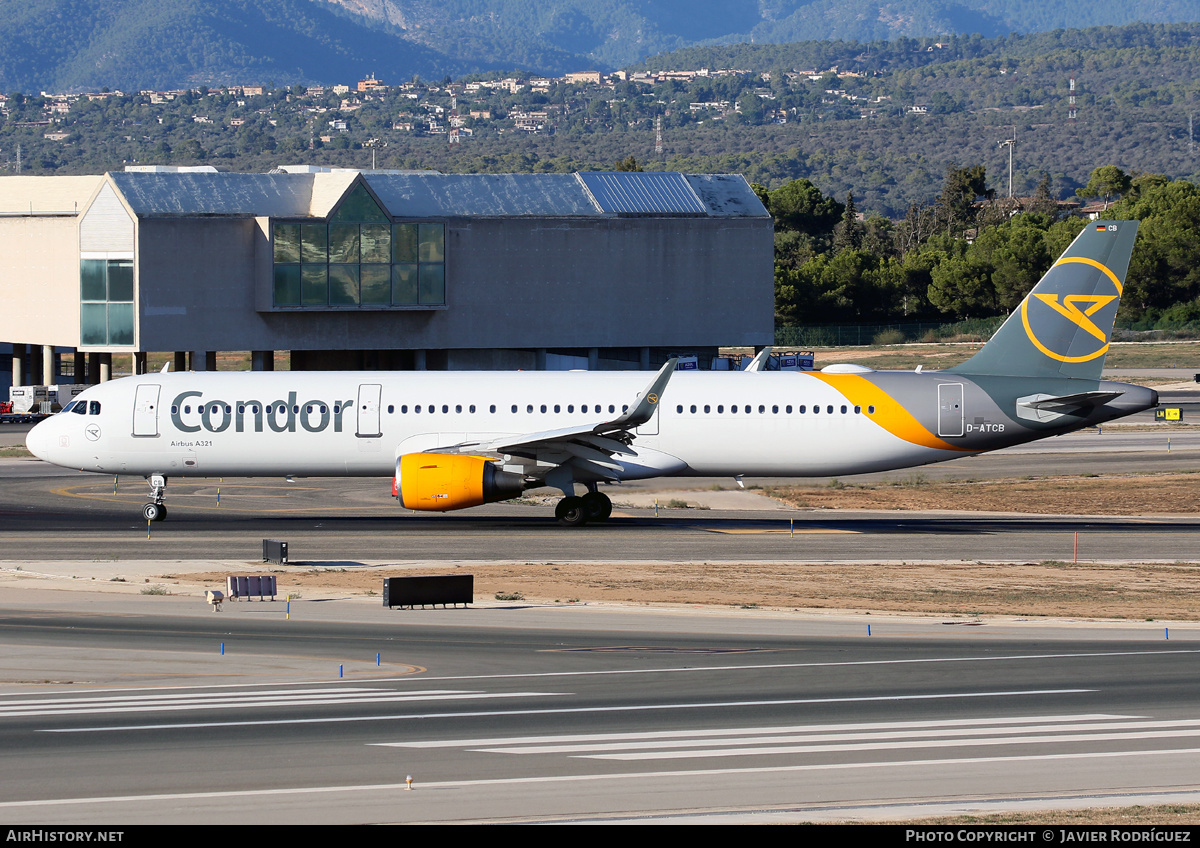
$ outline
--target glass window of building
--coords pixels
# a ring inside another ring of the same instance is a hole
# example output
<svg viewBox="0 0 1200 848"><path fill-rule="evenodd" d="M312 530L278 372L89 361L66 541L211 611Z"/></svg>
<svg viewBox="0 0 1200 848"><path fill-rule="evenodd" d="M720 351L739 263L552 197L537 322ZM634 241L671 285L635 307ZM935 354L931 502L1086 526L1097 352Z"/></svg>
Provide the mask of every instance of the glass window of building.
<svg viewBox="0 0 1200 848"><path fill-rule="evenodd" d="M85 346L132 346L134 342L134 287L133 258L125 259L80 259L80 345Z"/></svg>
<svg viewBox="0 0 1200 848"><path fill-rule="evenodd" d="M446 303L445 266L445 224L440 222L416 222L394 223L361 182L350 192L327 221L315 222L276 221L272 223L273 258L274 262L273 303L276 307L326 308L374 308L442 306Z"/></svg>

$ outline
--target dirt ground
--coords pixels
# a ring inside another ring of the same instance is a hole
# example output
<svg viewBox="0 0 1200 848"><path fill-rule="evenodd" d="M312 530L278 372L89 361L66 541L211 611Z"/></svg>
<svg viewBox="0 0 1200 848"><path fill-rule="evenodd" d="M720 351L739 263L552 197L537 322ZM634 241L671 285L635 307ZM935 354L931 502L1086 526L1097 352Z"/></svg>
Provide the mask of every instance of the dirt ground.
<svg viewBox="0 0 1200 848"><path fill-rule="evenodd" d="M763 492L794 507L809 509L964 510L974 511L1125 516L1156 514L1197 514L1200 510L1200 474L1190 473L1126 476L1118 475L975 481L929 481L918 471L895 484L855 484L836 480L825 486L793 486L768 489Z"/></svg>
<svg viewBox="0 0 1200 848"><path fill-rule="evenodd" d="M970 619L985 615L1133 620L1200 620L1200 563L1149 564L1047 563L741 563L737 564L639 563L473 563L453 569L474 574L477 600L556 604L607 603L641 606L694 605L727 608L928 614ZM302 597L306 591L332 591L366 595L381 595L383 577L413 572L386 567L341 569L294 564L272 567L280 594ZM216 586L224 584L225 571L186 577Z"/></svg>

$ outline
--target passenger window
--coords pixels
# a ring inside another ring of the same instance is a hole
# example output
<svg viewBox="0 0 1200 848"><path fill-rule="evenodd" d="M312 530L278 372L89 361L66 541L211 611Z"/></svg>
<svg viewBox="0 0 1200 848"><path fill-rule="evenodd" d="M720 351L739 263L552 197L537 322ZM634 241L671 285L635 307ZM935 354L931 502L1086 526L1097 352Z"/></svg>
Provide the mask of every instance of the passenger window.
<svg viewBox="0 0 1200 848"><path fill-rule="evenodd" d="M407 414L408 410L408 409L407 405L401 405L401 414ZM336 406L335 409L335 413L337 409L337 407Z"/></svg>
<svg viewBox="0 0 1200 848"><path fill-rule="evenodd" d="M419 414L420 413L422 408L421 405L415 405L414 408L414 412Z"/></svg>
<svg viewBox="0 0 1200 848"><path fill-rule="evenodd" d="M873 405L869 405L868 408L868 414L874 414L875 412L875 406Z"/></svg>
<svg viewBox="0 0 1200 848"><path fill-rule="evenodd" d="M387 410L389 414L394 414L394 405L389 404ZM322 405L321 410L323 414L326 412L326 408Z"/></svg>
<svg viewBox="0 0 1200 848"><path fill-rule="evenodd" d="M704 412L705 414L709 414L711 410L711 409L710 405L704 405Z"/></svg>
<svg viewBox="0 0 1200 848"><path fill-rule="evenodd" d="M442 409L442 413L448 413L448 409L449 409L448 405L443 404ZM461 411L461 407L459 407L459 411Z"/></svg>
<svg viewBox="0 0 1200 848"><path fill-rule="evenodd" d="M556 413L560 413L561 409L560 405L556 404L555 406L554 404L554 412Z"/></svg>
<svg viewBox="0 0 1200 848"><path fill-rule="evenodd" d="M827 408L827 413L831 415L834 411L834 407L832 405L828 405Z"/></svg>
<svg viewBox="0 0 1200 848"><path fill-rule="evenodd" d="M761 414L765 413L765 407L764 405L760 405L757 411ZM777 412L777 408L776 406L776 410Z"/></svg>
<svg viewBox="0 0 1200 848"><path fill-rule="evenodd" d="M843 414L846 414L848 410L846 405L842 405L840 408L840 412Z"/></svg>
<svg viewBox="0 0 1200 848"><path fill-rule="evenodd" d="M819 405L814 405L813 412L815 414L819 414L821 410Z"/></svg>
<svg viewBox="0 0 1200 848"><path fill-rule="evenodd" d="M724 407L723 405L719 405L718 404L717 409L718 414L722 414L724 411Z"/></svg>
<svg viewBox="0 0 1200 848"><path fill-rule="evenodd" d="M677 409L677 413L682 415L683 411L683 406L678 404Z"/></svg>
<svg viewBox="0 0 1200 848"><path fill-rule="evenodd" d="M528 404L530 405L527 405L527 414L532 414L534 410L534 408L532 404Z"/></svg>
<svg viewBox="0 0 1200 848"><path fill-rule="evenodd" d="M690 407L690 411L693 415L694 414L698 411L696 405L691 405Z"/></svg>

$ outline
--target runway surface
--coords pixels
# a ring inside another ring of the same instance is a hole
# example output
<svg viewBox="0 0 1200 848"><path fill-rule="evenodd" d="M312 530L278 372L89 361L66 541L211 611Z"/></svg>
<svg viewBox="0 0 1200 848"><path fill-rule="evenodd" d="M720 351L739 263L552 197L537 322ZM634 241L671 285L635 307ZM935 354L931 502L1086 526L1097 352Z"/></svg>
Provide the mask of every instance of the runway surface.
<svg viewBox="0 0 1200 848"><path fill-rule="evenodd" d="M520 608L389 612L373 604L294 604L286 622L282 604L243 603L206 615L182 599L108 599L83 611L0 607L5 681L0 686L0 738L7 766L0 775L0 819L8 823L320 823L554 820L820 820L938 814L950 811L1109 805L1200 798L1200 687L1196 674L1200 628L1146 626L1062 628L1035 624L969 628L919 620L748 618L727 615Z"/></svg>

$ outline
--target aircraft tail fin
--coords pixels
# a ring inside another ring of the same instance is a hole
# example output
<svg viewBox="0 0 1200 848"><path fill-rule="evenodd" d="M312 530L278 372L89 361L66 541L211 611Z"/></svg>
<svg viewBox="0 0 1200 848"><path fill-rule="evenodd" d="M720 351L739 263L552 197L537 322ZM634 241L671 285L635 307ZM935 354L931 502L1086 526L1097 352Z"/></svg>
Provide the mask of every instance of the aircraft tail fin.
<svg viewBox="0 0 1200 848"><path fill-rule="evenodd" d="M946 370L962 374L1061 377L1100 379L1138 227L1138 221L1091 221L983 348L965 363Z"/></svg>

